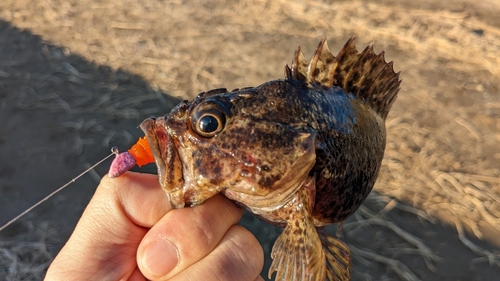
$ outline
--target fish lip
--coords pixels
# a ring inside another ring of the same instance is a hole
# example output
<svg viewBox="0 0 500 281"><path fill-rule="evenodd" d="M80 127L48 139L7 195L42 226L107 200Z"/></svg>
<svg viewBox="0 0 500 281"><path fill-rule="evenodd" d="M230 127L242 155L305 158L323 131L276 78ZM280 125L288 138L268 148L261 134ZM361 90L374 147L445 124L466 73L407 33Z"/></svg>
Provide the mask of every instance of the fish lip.
<svg viewBox="0 0 500 281"><path fill-rule="evenodd" d="M157 166L157 170L159 177L160 186L167 194L171 205L174 209L183 208L185 203L181 198L178 193L182 193L182 187L184 183L182 169L182 165L173 137L168 133L167 126L168 115L157 118L151 117L144 120L139 127L144 132L149 144Z"/></svg>
<svg viewBox="0 0 500 281"><path fill-rule="evenodd" d="M156 164L158 168L158 172L165 170L166 165L165 160L162 156L160 146L160 142L157 137L156 131L158 130L164 133L165 136L167 136L167 142L168 140L168 134L164 126L164 122L165 118L161 118L149 117L142 122L139 127L144 133L147 139L154 157ZM164 182L161 179L160 182Z"/></svg>

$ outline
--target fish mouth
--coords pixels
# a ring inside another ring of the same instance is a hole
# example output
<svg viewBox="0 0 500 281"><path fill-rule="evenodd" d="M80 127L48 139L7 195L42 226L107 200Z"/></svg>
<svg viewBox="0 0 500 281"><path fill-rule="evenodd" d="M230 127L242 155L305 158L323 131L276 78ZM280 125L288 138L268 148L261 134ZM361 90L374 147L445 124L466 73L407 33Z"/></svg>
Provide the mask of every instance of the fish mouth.
<svg viewBox="0 0 500 281"><path fill-rule="evenodd" d="M171 205L173 209L183 208L185 205L183 190L184 181L183 174L182 163L180 159L174 138L168 133L166 123L168 119L168 115L156 118L152 117L148 118L141 123L140 128L144 133L148 141L156 163L158 172L160 185L167 194Z"/></svg>

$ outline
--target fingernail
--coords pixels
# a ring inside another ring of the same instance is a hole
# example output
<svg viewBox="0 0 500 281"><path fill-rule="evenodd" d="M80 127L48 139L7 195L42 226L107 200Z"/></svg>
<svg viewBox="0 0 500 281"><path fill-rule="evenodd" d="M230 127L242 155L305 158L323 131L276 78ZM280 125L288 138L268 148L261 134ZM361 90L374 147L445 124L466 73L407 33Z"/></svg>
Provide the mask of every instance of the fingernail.
<svg viewBox="0 0 500 281"><path fill-rule="evenodd" d="M178 251L174 244L167 240L160 239L152 243L146 248L142 261L143 265L148 269L150 273L159 277L165 275L178 265L179 257Z"/></svg>

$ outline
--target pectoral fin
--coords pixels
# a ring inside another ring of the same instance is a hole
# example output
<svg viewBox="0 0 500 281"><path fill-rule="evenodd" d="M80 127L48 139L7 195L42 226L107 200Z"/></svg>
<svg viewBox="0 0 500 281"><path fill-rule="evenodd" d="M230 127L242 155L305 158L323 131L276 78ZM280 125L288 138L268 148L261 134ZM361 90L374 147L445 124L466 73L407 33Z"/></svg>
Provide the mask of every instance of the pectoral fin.
<svg viewBox="0 0 500 281"><path fill-rule="evenodd" d="M287 225L282 233L275 242L271 255L273 262L269 271L269 279L273 272L277 271L275 280L292 281L324 281L326 274L324 262L325 258L322 248L322 244L312 220L309 209L308 202L304 200L307 195L304 189L301 189L295 197L280 210L288 213L287 221Z"/></svg>
<svg viewBox="0 0 500 281"><path fill-rule="evenodd" d="M271 255L273 262L269 271L269 279L273 272L277 271L275 280L284 281L303 281L350 280L350 257L349 250L346 244L335 238L323 233L319 234L315 226L311 213L312 206L310 198L314 196L314 192L311 192L315 185L314 179L310 179L285 206L272 215L286 218L287 225L282 233L275 242Z"/></svg>

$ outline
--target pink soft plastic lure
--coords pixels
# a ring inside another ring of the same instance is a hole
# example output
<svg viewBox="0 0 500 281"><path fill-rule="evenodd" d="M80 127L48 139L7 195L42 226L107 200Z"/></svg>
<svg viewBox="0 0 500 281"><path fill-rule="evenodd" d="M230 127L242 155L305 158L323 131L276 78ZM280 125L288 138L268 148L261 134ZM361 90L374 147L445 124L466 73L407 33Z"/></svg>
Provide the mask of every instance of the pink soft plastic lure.
<svg viewBox="0 0 500 281"><path fill-rule="evenodd" d="M108 173L111 178L117 177L129 170L134 166L137 165L140 167L147 164L152 163L155 161L151 150L148 142L146 138L142 136L128 151L121 153L117 154L111 165Z"/></svg>

